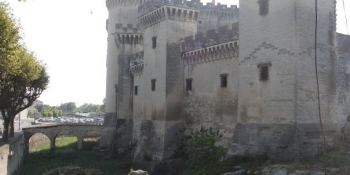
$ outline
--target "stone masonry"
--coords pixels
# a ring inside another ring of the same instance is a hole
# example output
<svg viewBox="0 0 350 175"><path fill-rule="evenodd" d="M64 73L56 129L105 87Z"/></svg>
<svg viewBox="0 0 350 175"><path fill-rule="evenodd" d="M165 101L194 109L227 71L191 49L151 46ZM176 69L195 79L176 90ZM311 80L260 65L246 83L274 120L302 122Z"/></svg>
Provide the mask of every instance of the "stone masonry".
<svg viewBox="0 0 350 175"><path fill-rule="evenodd" d="M171 157L177 143L185 134L202 126L215 128L224 135L220 143L228 149L227 155L265 155L271 159L284 160L296 160L314 156L323 151L323 144L330 148L338 137L350 140L349 111L350 98L349 91L350 56L349 51L350 45L349 36L337 34L335 26L336 19L335 0L318 0L317 11L315 1L309 0L241 0L239 6L228 6L220 4L203 4L198 0L105 0L109 15L106 26L108 35L106 100L106 114L105 125L115 126L117 130L117 143L136 143L135 159L163 160ZM320 102L321 113L318 112L318 102ZM317 60L317 75L314 61ZM317 78L319 87L319 94L317 90Z"/></svg>

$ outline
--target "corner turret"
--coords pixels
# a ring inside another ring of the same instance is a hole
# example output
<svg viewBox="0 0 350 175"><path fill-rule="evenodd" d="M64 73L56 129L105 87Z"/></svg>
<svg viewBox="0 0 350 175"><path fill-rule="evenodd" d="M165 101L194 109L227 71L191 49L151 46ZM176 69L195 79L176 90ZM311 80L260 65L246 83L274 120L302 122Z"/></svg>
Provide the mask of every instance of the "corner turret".
<svg viewBox="0 0 350 175"><path fill-rule="evenodd" d="M106 113L105 124L110 125L116 125L117 119L124 119L130 116L131 110L127 108L125 103L129 103L130 99L122 94L127 94L129 87L127 87L130 78L127 69L129 66L127 55L132 53L135 50L141 50L142 46L142 33L139 31L137 18L138 14L138 6L142 3L138 0L106 0L106 6L109 12L108 18L106 22L106 27L108 35L107 58L107 62L106 66L107 68L106 91L106 106L105 111ZM135 47L131 47L132 44Z"/></svg>

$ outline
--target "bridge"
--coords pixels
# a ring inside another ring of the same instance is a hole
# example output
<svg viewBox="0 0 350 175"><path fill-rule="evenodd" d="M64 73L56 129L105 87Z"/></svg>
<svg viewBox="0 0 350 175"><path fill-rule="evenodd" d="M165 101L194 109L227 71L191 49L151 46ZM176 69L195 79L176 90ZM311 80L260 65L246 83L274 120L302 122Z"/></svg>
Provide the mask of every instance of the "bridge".
<svg viewBox="0 0 350 175"><path fill-rule="evenodd" d="M73 135L77 137L78 146L77 150L82 150L83 146L83 140L86 135L87 137L89 133L99 133L101 137L100 138L100 146L105 146L103 147L109 148L111 144L113 137L114 132L116 128L112 126L92 125L69 124L67 125L54 125L44 126L25 128L22 129L25 138L25 152L29 154L29 139L35 134L40 133L48 137L50 141L50 151L55 151L55 141L56 137L60 134L66 134Z"/></svg>

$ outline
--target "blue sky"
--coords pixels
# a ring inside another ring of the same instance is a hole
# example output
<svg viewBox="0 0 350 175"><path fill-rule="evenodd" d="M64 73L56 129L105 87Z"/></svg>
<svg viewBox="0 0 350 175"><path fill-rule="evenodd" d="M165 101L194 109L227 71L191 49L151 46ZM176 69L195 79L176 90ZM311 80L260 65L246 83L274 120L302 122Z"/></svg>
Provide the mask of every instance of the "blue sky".
<svg viewBox="0 0 350 175"><path fill-rule="evenodd" d="M108 16L108 12L105 6L105 0L29 0L25 3L14 0L0 0L8 2L11 6L15 15L21 22L23 36L23 40L26 44L28 49L35 52L38 59L47 64L48 70L51 77L49 88L44 92L40 98L45 104L54 105L59 105L65 102L75 102L79 105L87 103L101 104L105 96L107 33L105 27L105 22ZM345 18L341 0L337 0L337 15L338 19L337 24L337 31L341 33L346 33ZM217 3L226 4L237 4L239 0L216 0ZM350 0L345 0L348 20L350 26ZM204 2L211 2L211 0L205 0Z"/></svg>

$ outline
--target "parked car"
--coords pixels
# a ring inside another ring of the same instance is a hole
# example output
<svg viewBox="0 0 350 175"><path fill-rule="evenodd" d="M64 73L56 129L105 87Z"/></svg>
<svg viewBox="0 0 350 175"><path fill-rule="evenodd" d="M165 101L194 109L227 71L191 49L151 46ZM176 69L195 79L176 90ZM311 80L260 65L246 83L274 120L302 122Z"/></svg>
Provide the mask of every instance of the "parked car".
<svg viewBox="0 0 350 175"><path fill-rule="evenodd" d="M31 125L41 125L43 123L38 119L36 120L33 121L35 122L31 122Z"/></svg>

